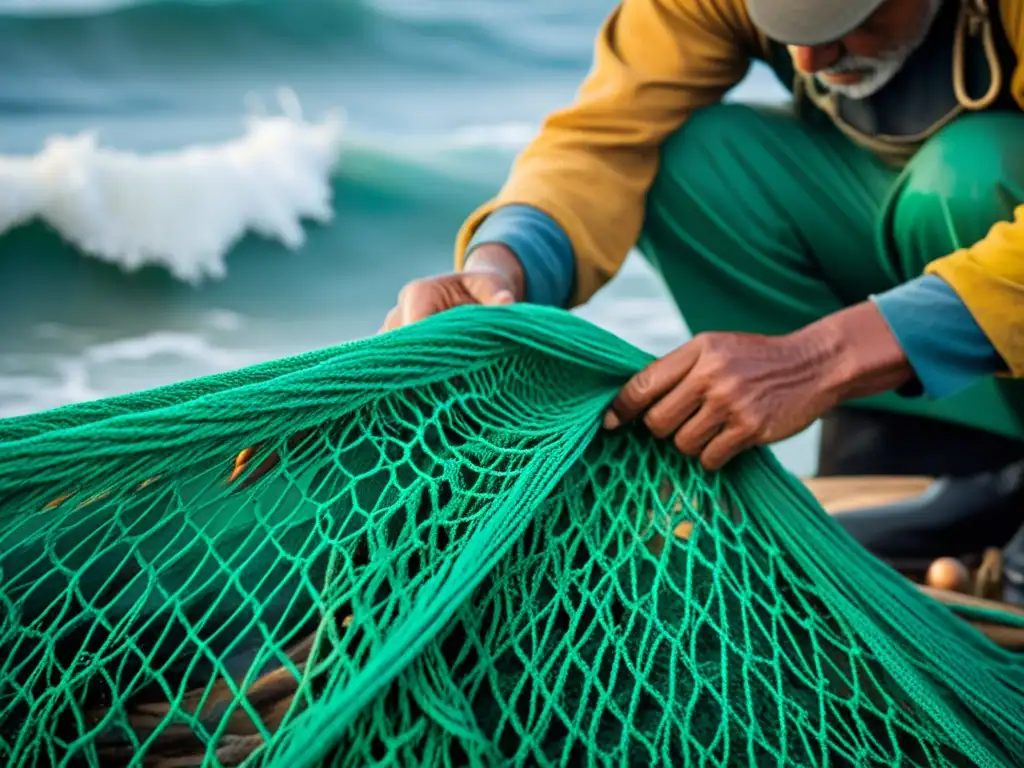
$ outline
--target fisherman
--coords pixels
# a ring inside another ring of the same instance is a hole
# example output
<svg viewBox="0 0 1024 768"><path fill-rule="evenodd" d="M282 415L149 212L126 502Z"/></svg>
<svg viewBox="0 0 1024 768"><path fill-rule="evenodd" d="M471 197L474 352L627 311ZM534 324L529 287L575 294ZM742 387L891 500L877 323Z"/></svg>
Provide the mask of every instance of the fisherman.
<svg viewBox="0 0 1024 768"><path fill-rule="evenodd" d="M610 429L641 418L651 432L716 470L749 445L776 443L824 417L819 474L921 474L965 477L991 472L993 487L1008 488L998 471L1024 459L1024 199L1024 4L1014 0L623 0L599 30L593 67L572 105L552 114L518 158L498 195L470 215L457 236L455 273L413 281L403 289L383 328L391 329L458 305L523 302L570 307L582 304L615 275L634 245L661 276L695 337L636 375L621 391L604 420ZM754 59L767 63L794 97L785 110L722 102Z"/></svg>

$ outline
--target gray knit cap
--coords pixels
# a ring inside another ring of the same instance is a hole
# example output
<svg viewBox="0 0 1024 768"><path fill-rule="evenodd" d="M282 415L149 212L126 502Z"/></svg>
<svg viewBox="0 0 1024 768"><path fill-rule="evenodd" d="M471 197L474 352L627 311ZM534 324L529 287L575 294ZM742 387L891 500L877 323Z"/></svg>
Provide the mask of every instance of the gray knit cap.
<svg viewBox="0 0 1024 768"><path fill-rule="evenodd" d="M770 39L789 45L817 45L835 41L852 31L866 20L886 0L747 0L748 11L755 26L764 32Z"/></svg>

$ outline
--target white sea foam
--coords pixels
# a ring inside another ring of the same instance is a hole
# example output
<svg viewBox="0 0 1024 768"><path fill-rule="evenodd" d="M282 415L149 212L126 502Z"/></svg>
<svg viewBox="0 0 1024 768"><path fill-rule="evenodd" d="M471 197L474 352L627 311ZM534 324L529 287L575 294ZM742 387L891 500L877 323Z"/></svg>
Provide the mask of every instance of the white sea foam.
<svg viewBox="0 0 1024 768"><path fill-rule="evenodd" d="M273 351L260 351L206 338L200 330L195 332L160 330L100 341L88 339L88 334L71 328L50 324L35 329L35 336L64 348L59 352L10 353L0 357L0 418L6 418L88 400L93 400L170 383L177 380L245 367L276 355ZM228 319L234 324L242 324L244 319L227 311L215 311L200 318L202 326L213 327Z"/></svg>
<svg viewBox="0 0 1024 768"><path fill-rule="evenodd" d="M285 115L250 115L243 136L217 145L195 145L168 152L140 154L101 147L95 133L49 137L41 153L26 157L0 156L0 233L33 219L45 221L82 252L130 271L150 264L164 267L180 280L193 282L226 276L225 254L247 232L254 232L295 249L304 243L303 219L325 223L333 217L330 180L341 151L343 123L341 113L328 115L321 123L304 121L293 95L279 94Z"/></svg>
<svg viewBox="0 0 1024 768"><path fill-rule="evenodd" d="M528 143L537 133L538 128L535 124L522 122L473 125L466 126L456 131L451 138L452 144L457 147L475 148L480 147L491 147L518 150Z"/></svg>

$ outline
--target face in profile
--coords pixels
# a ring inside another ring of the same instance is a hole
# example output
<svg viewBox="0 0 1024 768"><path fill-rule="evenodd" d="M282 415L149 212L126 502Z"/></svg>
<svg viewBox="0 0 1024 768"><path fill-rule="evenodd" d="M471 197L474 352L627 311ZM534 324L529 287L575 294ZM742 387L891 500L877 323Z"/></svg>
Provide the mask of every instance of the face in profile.
<svg viewBox="0 0 1024 768"><path fill-rule="evenodd" d="M868 19L850 33L835 41L811 46L787 46L795 66L801 72L812 74L825 88L852 98L864 98L878 91L894 76L925 37L941 5L941 0L886 0Z"/></svg>

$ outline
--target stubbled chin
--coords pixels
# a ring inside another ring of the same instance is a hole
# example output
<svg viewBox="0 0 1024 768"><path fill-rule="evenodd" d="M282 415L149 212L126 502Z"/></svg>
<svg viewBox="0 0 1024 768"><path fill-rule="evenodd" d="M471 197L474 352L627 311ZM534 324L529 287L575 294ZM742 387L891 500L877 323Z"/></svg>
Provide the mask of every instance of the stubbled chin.
<svg viewBox="0 0 1024 768"><path fill-rule="evenodd" d="M887 62L877 65L876 69L869 75L857 83L847 84L837 84L831 83L819 77L818 80L825 88L834 93L839 94L851 99L862 99L867 98L878 92L883 87L896 75L900 68L902 62Z"/></svg>
<svg viewBox="0 0 1024 768"><path fill-rule="evenodd" d="M852 84L831 84L819 77L817 81L830 91L854 100L867 98L876 93L892 80L913 53L925 39L942 5L943 0L928 0L928 10L919 27L908 43L884 58L848 57L844 59L848 65L851 58L857 63L862 63L870 66L871 74L859 82Z"/></svg>

